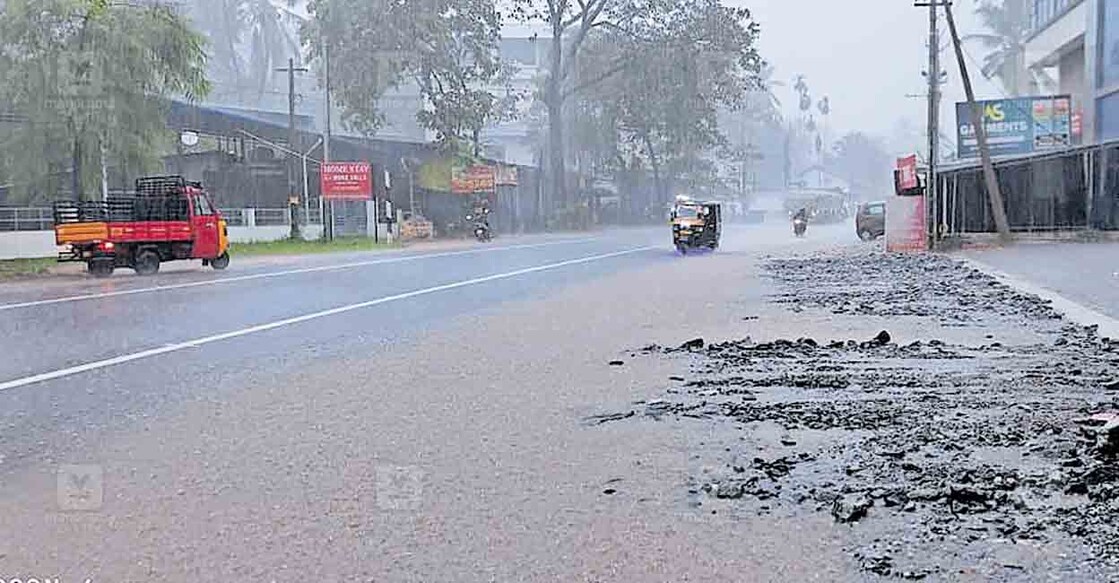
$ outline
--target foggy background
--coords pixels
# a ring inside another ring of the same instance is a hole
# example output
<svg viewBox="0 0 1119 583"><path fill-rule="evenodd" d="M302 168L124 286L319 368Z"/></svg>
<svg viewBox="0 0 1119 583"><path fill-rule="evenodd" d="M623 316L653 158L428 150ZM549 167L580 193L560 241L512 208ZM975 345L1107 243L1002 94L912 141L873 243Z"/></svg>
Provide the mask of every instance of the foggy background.
<svg viewBox="0 0 1119 583"><path fill-rule="evenodd" d="M829 96L832 107L827 138L833 139L849 131L862 131L884 139L895 154L925 152L926 100L927 84L921 73L928 67L928 9L915 7L912 0L860 0L856 2L833 2L825 0L731 0L727 3L749 8L762 28L759 49L776 70L774 80L785 84L773 88L788 115L795 113L795 100L791 85L796 74L804 74L815 97ZM955 103L966 99L942 12L941 16L941 65L948 75L940 106L942 131L954 140ZM985 51L978 43L965 43L977 98L996 98L1006 95L998 83L983 78L978 69ZM977 3L972 0L956 2L954 11L961 36L984 31L974 12ZM954 144L942 140L942 152L954 152Z"/></svg>

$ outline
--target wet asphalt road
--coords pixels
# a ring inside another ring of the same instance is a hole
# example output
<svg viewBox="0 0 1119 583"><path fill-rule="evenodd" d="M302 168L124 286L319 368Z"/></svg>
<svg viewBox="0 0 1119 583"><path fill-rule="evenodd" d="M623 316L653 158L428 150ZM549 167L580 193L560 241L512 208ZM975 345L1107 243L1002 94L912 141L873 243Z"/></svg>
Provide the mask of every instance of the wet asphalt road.
<svg viewBox="0 0 1119 583"><path fill-rule="evenodd" d="M1119 507L1113 451L1087 416L1118 412L1115 345L1061 320L1042 300L1015 292L944 256L883 256L880 244L857 243L847 225L813 227L803 240L778 224L730 228L718 254L675 258L659 229L503 240L497 246L243 262L224 275L191 268L149 279L126 276L103 282L71 277L0 288L0 433L0 580L61 575L61 580L356 580L745 581L921 579L935 581L1117 580L1119 535L1110 518Z"/></svg>
<svg viewBox="0 0 1119 583"><path fill-rule="evenodd" d="M965 256L972 257L1011 276L1028 281L1113 318L1119 317L1119 242L1100 243L1023 243L999 249L968 251Z"/></svg>
<svg viewBox="0 0 1119 583"><path fill-rule="evenodd" d="M124 274L107 282L70 278L41 285L39 297L26 284L0 285L0 349L0 481L0 540L0 579L61 574L63 579L209 581L237 578L264 581L331 580L846 580L858 575L840 543L848 534L823 515L717 517L689 507L679 487L694 472L693 454L712 437L708 429L675 432L660 425L585 427L583 417L652 395L677 366L611 366L607 362L649 342L678 343L693 336L737 338L745 331L784 335L812 322L768 303L771 284L757 272L760 257L836 245L859 245L847 225L813 229L800 241L782 224L730 228L723 249L711 256L674 257L663 229L602 232L590 238L548 237L502 240L473 255L444 249L422 256L382 254L239 264L223 275L195 269L147 280ZM73 508L89 490L72 483L94 475L67 467L96 468L96 507ZM180 285L241 276L219 284L137 292L152 285ZM136 293L30 305L75 294ZM59 371L76 373L36 383L32 377ZM305 269L386 260L328 270Z"/></svg>
<svg viewBox="0 0 1119 583"><path fill-rule="evenodd" d="M196 266L144 279L124 270L105 282L82 277L38 287L22 284L0 287L0 427L6 428L0 440L8 464L40 452L60 435L80 435L84 429L103 429L186 398L221 390L223 373L299 371L317 359L365 353L407 337L414 337L459 315L498 307L505 302L543 296L558 289L603 275L674 259L659 230L626 230L582 237L562 236L522 238L445 250L343 255L283 261L257 261L219 274Z"/></svg>

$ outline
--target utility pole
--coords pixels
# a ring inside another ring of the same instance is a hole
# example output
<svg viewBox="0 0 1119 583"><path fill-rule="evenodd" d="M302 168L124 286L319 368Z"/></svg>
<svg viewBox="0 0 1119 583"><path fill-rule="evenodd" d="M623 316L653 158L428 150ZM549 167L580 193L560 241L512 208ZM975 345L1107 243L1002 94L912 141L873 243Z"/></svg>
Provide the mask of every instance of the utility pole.
<svg viewBox="0 0 1119 583"><path fill-rule="evenodd" d="M330 147L332 128L331 129L332 115L330 70L330 60L329 43L324 43L323 49L324 61L325 108L325 129L324 148L323 155L326 162L331 161L330 152Z"/></svg>
<svg viewBox="0 0 1119 583"><path fill-rule="evenodd" d="M984 125L984 113L976 101L950 4L945 4L947 19L952 37L970 111L972 124L975 130L988 197L996 227L1001 241L1007 242L1011 239L1011 235L1007 216L1001 191L991 157L986 129Z"/></svg>
<svg viewBox="0 0 1119 583"><path fill-rule="evenodd" d="M331 74L329 42L325 40L323 44L325 99L325 134L323 150L324 162L331 162L331 138L332 130L331 125L332 105L330 72ZM331 212L328 218L326 206L320 191L319 205L320 217L323 228L323 238L333 242L334 234L333 200L330 208Z"/></svg>
<svg viewBox="0 0 1119 583"><path fill-rule="evenodd" d="M287 72L289 89L289 131L288 148L293 151L301 150L296 144L297 136L295 122L295 72L306 72L308 69L294 67L294 58L290 58L287 68L277 68L276 72ZM298 197L294 178L296 161L289 156L287 167L288 197L289 203L294 209L295 205L291 201ZM292 215L291 236L297 239L299 230L296 214L293 209Z"/></svg>
<svg viewBox="0 0 1119 583"><path fill-rule="evenodd" d="M929 2L916 2L915 6L929 8L929 63L926 75L929 85L927 111L928 150L926 183L927 185L925 211L932 209L935 213L938 192L937 185L937 175L939 155L939 117L941 75L939 53L940 49L938 25L937 7L943 4L945 0L933 0ZM939 226L934 226L933 241L935 241Z"/></svg>

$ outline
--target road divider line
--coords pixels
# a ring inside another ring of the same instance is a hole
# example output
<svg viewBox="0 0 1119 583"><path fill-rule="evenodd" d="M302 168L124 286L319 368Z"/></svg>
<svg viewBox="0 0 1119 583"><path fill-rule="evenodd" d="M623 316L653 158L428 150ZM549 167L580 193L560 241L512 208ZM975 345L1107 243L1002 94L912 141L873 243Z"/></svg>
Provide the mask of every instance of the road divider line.
<svg viewBox="0 0 1119 583"><path fill-rule="evenodd" d="M316 312L232 331L132 353L7 381L0 383L0 391L7 390L58 379L183 350L272 330L402 300L515 277L634 254L654 249L653 245L574 259L441 285L383 297L376 299Z"/></svg>
<svg viewBox="0 0 1119 583"><path fill-rule="evenodd" d="M567 241L557 241L533 244L515 245L492 248L410 255L342 264L322 266L223 278L210 280L143 288L86 294L0 305L0 312L10 310L106 298L208 286L313 273L345 270L362 267L475 254L593 242L596 238L584 238Z"/></svg>

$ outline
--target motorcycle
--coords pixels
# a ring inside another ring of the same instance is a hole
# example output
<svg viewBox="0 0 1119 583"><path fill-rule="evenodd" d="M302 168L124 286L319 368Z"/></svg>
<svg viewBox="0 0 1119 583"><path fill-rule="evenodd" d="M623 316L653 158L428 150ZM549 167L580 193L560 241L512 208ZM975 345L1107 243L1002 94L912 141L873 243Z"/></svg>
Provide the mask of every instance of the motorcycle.
<svg viewBox="0 0 1119 583"><path fill-rule="evenodd" d="M487 242L491 241L493 237L492 230L488 222L487 217L489 213L489 209L483 209L477 216L469 214L466 218L468 222L473 221L473 233L479 242Z"/></svg>
<svg viewBox="0 0 1119 583"><path fill-rule="evenodd" d="M807 221L800 218L798 218L793 221L793 225L794 233L796 237L804 237L806 231L807 225Z"/></svg>

